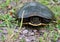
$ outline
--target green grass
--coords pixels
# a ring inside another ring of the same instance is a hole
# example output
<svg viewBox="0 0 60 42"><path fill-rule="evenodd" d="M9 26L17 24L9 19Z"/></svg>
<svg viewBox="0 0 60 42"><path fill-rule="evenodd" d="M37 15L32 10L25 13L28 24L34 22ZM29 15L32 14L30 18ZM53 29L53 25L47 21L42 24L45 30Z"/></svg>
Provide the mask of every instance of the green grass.
<svg viewBox="0 0 60 42"><path fill-rule="evenodd" d="M59 36L59 34L56 33L56 32L54 32L54 28L57 27L60 30L60 6L57 5L54 5L54 6L49 5L49 0L38 0L39 2L47 6L48 8L50 8L51 11L53 11L54 14L55 14L56 19L57 23L56 26L54 27L53 24L48 27L47 26L48 30L50 30L50 34L48 35L51 37L53 36L52 40L55 42ZM0 14L0 20L4 20L2 24L0 24L0 27L2 27L2 26L7 26L8 33L9 35L13 35L11 39L15 40L18 36L21 29L22 28L22 23L23 23L23 15L22 15L22 19L20 23L20 28L19 28L19 32L17 34L14 34L13 30L14 30L14 27L13 26L15 26L16 23L16 26L18 25L17 21L15 21L15 18L12 18L11 15L9 13L2 15ZM5 9L6 6L8 6L10 4L11 0L6 0L6 2L5 3L3 3L0 6L3 9ZM44 38L46 39L47 38L47 33L44 33L44 37L41 37L39 38L40 39L40 42L47 42L44 40ZM15 12L14 9L15 7L10 10L13 12L13 15L15 15ZM4 41L5 39L4 36L2 36L2 40ZM18 4L19 0L13 0L18 3ZM24 39L21 40L21 42L24 42L25 40ZM14 21L14 23L12 23L11 21ZM52 35L53 33L54 32L54 35ZM3 32L0 30L0 32ZM24 12L22 14L24 14ZM14 36L14 35L16 35ZM9 38L10 39L10 37ZM17 6L18 7L18 6ZM12 29L13 28L13 29Z"/></svg>

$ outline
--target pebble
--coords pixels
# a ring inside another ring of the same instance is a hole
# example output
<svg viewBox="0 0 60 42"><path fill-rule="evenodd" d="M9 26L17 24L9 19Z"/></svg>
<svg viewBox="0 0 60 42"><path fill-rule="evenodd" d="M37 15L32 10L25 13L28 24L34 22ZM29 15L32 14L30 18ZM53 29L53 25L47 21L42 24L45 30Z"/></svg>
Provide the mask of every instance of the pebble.
<svg viewBox="0 0 60 42"><path fill-rule="evenodd" d="M0 19L0 24L2 24L3 23Z"/></svg>
<svg viewBox="0 0 60 42"><path fill-rule="evenodd" d="M6 0L0 0L0 4L4 3Z"/></svg>
<svg viewBox="0 0 60 42"><path fill-rule="evenodd" d="M21 35L20 34L19 39L25 38L25 35Z"/></svg>
<svg viewBox="0 0 60 42"><path fill-rule="evenodd" d="M25 38L26 42L31 42L31 40L27 38Z"/></svg>
<svg viewBox="0 0 60 42"><path fill-rule="evenodd" d="M18 31L18 29L15 29L14 32L17 33Z"/></svg>
<svg viewBox="0 0 60 42"><path fill-rule="evenodd" d="M36 37L35 39L35 36L31 36L28 38L32 41L35 41Z"/></svg>
<svg viewBox="0 0 60 42"><path fill-rule="evenodd" d="M37 30L33 30L33 32L37 32Z"/></svg>
<svg viewBox="0 0 60 42"><path fill-rule="evenodd" d="M20 42L19 38L18 40L13 41L15 42Z"/></svg>
<svg viewBox="0 0 60 42"><path fill-rule="evenodd" d="M36 32L35 35L39 35L39 32Z"/></svg>
<svg viewBox="0 0 60 42"><path fill-rule="evenodd" d="M30 36L34 36L34 32L32 32L31 31Z"/></svg>
<svg viewBox="0 0 60 42"><path fill-rule="evenodd" d="M3 34L8 34L7 28L2 28L3 32Z"/></svg>
<svg viewBox="0 0 60 42"><path fill-rule="evenodd" d="M60 42L60 38L59 36L57 42Z"/></svg>
<svg viewBox="0 0 60 42"><path fill-rule="evenodd" d="M12 7L16 7L16 2L12 1L11 0L10 4Z"/></svg>
<svg viewBox="0 0 60 42"><path fill-rule="evenodd" d="M28 30L24 30L23 33L23 34L27 34L28 32Z"/></svg>
<svg viewBox="0 0 60 42"><path fill-rule="evenodd" d="M3 34L8 34L7 30L3 30Z"/></svg>
<svg viewBox="0 0 60 42"><path fill-rule="evenodd" d="M60 40L56 41L59 42L60 42Z"/></svg>
<svg viewBox="0 0 60 42"><path fill-rule="evenodd" d="M1 8L0 10L0 14L4 14L4 12Z"/></svg>
<svg viewBox="0 0 60 42"><path fill-rule="evenodd" d="M22 26L22 30L25 30L27 28L23 27Z"/></svg>

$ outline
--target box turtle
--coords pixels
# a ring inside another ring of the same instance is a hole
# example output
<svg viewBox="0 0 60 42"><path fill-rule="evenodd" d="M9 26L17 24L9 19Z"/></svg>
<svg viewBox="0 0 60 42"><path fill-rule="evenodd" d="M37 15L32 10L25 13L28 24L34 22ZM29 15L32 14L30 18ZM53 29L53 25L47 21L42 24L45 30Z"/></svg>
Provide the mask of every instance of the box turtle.
<svg viewBox="0 0 60 42"><path fill-rule="evenodd" d="M22 8L21 6L21 9L18 11L16 16L17 16L19 22L18 23L20 22L22 18L22 13L23 15L23 24L27 25L36 26L46 25L54 21L55 19L54 14L49 8L42 4L37 2L31 2L24 4ZM24 13L23 14L23 12L24 12Z"/></svg>

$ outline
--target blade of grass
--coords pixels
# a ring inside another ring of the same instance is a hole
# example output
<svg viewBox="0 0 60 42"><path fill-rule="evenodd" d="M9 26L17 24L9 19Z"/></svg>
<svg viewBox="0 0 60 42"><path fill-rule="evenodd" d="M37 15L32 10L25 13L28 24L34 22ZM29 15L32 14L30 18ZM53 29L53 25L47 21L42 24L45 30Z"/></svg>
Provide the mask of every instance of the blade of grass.
<svg viewBox="0 0 60 42"><path fill-rule="evenodd" d="M11 0L6 0L6 5L9 5L10 1Z"/></svg>
<svg viewBox="0 0 60 42"><path fill-rule="evenodd" d="M23 16L25 11L23 11L22 16L21 23L20 21L20 26L18 30L17 36L17 38L19 34L22 27L23 21ZM11 39L15 36L17 35L14 33L9 37L8 42L11 40L9 39Z"/></svg>

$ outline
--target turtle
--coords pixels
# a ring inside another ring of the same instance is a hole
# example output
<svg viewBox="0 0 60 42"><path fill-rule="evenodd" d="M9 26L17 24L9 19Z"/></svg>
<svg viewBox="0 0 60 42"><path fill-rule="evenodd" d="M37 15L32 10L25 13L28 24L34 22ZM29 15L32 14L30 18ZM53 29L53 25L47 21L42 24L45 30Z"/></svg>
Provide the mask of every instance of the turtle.
<svg viewBox="0 0 60 42"><path fill-rule="evenodd" d="M55 22L55 15L54 14L49 8L42 4L38 2L31 2L24 4L18 11L16 17L17 15L18 20L18 24L20 22L23 17L23 25L28 25L35 26L39 26L46 25L53 22L54 20ZM23 16L22 17L22 15L23 15Z"/></svg>

